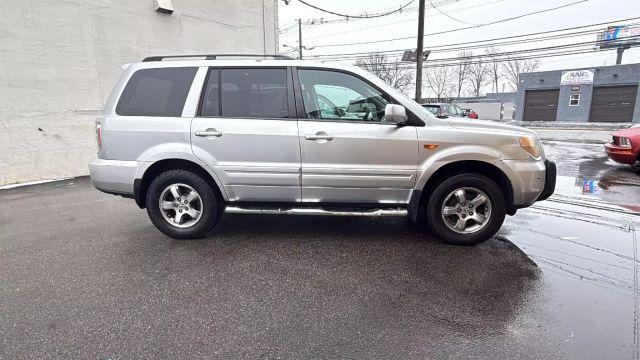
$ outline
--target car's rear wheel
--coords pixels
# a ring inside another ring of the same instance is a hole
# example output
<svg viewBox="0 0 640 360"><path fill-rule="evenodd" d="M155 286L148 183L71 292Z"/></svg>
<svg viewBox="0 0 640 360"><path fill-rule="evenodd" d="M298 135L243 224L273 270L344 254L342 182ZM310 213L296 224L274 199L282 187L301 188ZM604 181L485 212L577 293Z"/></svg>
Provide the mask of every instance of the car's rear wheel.
<svg viewBox="0 0 640 360"><path fill-rule="evenodd" d="M218 221L221 213L219 202L211 185L199 175L185 170L171 170L162 173L153 180L148 188L146 202L148 215L152 222L160 231L169 236L178 239L188 239L204 237Z"/></svg>
<svg viewBox="0 0 640 360"><path fill-rule="evenodd" d="M427 220L434 233L444 242L459 245L472 245L480 243L489 239L497 232L503 223L506 212L505 198L500 188L496 183L484 176L477 174L468 173L456 175L439 183L430 195L427 205Z"/></svg>

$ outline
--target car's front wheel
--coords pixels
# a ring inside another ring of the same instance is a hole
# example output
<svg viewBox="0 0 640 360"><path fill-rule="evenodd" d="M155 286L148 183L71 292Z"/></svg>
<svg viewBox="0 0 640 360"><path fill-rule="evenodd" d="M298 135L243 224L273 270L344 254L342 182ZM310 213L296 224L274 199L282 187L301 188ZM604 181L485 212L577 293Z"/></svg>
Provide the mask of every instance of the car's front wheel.
<svg viewBox="0 0 640 360"><path fill-rule="evenodd" d="M434 233L442 240L447 243L459 245L472 245L480 243L492 237L502 225L506 212L505 198L500 188L496 183L484 176L477 174L468 173L456 175L439 183L430 195L427 205L427 220Z"/></svg>
<svg viewBox="0 0 640 360"><path fill-rule="evenodd" d="M218 221L221 212L219 202L211 185L199 175L185 170L171 170L162 173L155 178L149 186L146 199L147 211L150 219L159 230L168 236L179 239L188 239L204 237Z"/></svg>

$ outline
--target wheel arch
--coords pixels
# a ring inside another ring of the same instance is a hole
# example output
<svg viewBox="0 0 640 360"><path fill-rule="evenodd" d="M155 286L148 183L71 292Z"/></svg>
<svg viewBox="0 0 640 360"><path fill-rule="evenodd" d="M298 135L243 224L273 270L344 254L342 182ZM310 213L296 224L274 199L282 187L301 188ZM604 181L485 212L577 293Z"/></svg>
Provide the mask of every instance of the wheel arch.
<svg viewBox="0 0 640 360"><path fill-rule="evenodd" d="M173 170L185 170L193 172L204 178L207 182L211 184L215 192L219 199L223 200L225 199L223 191L215 177L201 165L193 161L179 158L162 159L155 162L147 168L141 178L134 179L134 198L137 205L141 208L146 208L146 195L149 185L153 180L156 177L164 171Z"/></svg>
<svg viewBox="0 0 640 360"><path fill-rule="evenodd" d="M485 176L496 183L503 192L507 205L507 214L511 215L515 214L516 208L514 205L513 197L514 197L512 184L507 175L499 168L495 165L488 162L476 160L461 160L445 164L435 170L411 200L410 208L413 209L412 214L413 219L416 220L420 211L426 204L427 200L436 186L442 181L447 178L458 174L467 173L474 173Z"/></svg>

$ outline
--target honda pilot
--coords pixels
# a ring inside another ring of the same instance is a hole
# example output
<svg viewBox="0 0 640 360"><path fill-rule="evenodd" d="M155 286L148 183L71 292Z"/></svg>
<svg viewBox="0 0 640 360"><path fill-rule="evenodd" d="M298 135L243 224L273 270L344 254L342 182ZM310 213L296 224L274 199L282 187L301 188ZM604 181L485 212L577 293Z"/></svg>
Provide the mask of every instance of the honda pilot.
<svg viewBox="0 0 640 360"><path fill-rule="evenodd" d="M350 216L406 216L415 222L426 224L437 237L447 243L464 245L477 244L490 238L498 231L506 216L549 197L554 192L556 172L554 163L546 159L537 133L527 129L490 122L473 122L452 117L440 119L371 73L354 66L286 59L280 56L201 55L152 57L125 66L95 125L98 153L90 165L91 182L101 191L135 199L137 206L146 210L152 223L164 234L177 239L202 238L211 231L224 213Z"/></svg>

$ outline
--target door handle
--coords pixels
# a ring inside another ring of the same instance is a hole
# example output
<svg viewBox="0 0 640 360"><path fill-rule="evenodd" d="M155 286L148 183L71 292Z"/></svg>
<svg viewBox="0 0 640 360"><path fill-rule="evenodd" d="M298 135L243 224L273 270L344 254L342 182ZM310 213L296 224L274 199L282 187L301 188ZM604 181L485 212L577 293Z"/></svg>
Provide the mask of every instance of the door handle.
<svg viewBox="0 0 640 360"><path fill-rule="evenodd" d="M324 140L329 141L333 140L333 137L328 135L324 133L318 133L316 134L309 134L305 135L305 139L308 140Z"/></svg>
<svg viewBox="0 0 640 360"><path fill-rule="evenodd" d="M205 131L199 130L195 131L195 135L201 137L220 137L222 136L222 132L218 131L217 130L213 128L208 128L210 129L204 130Z"/></svg>

